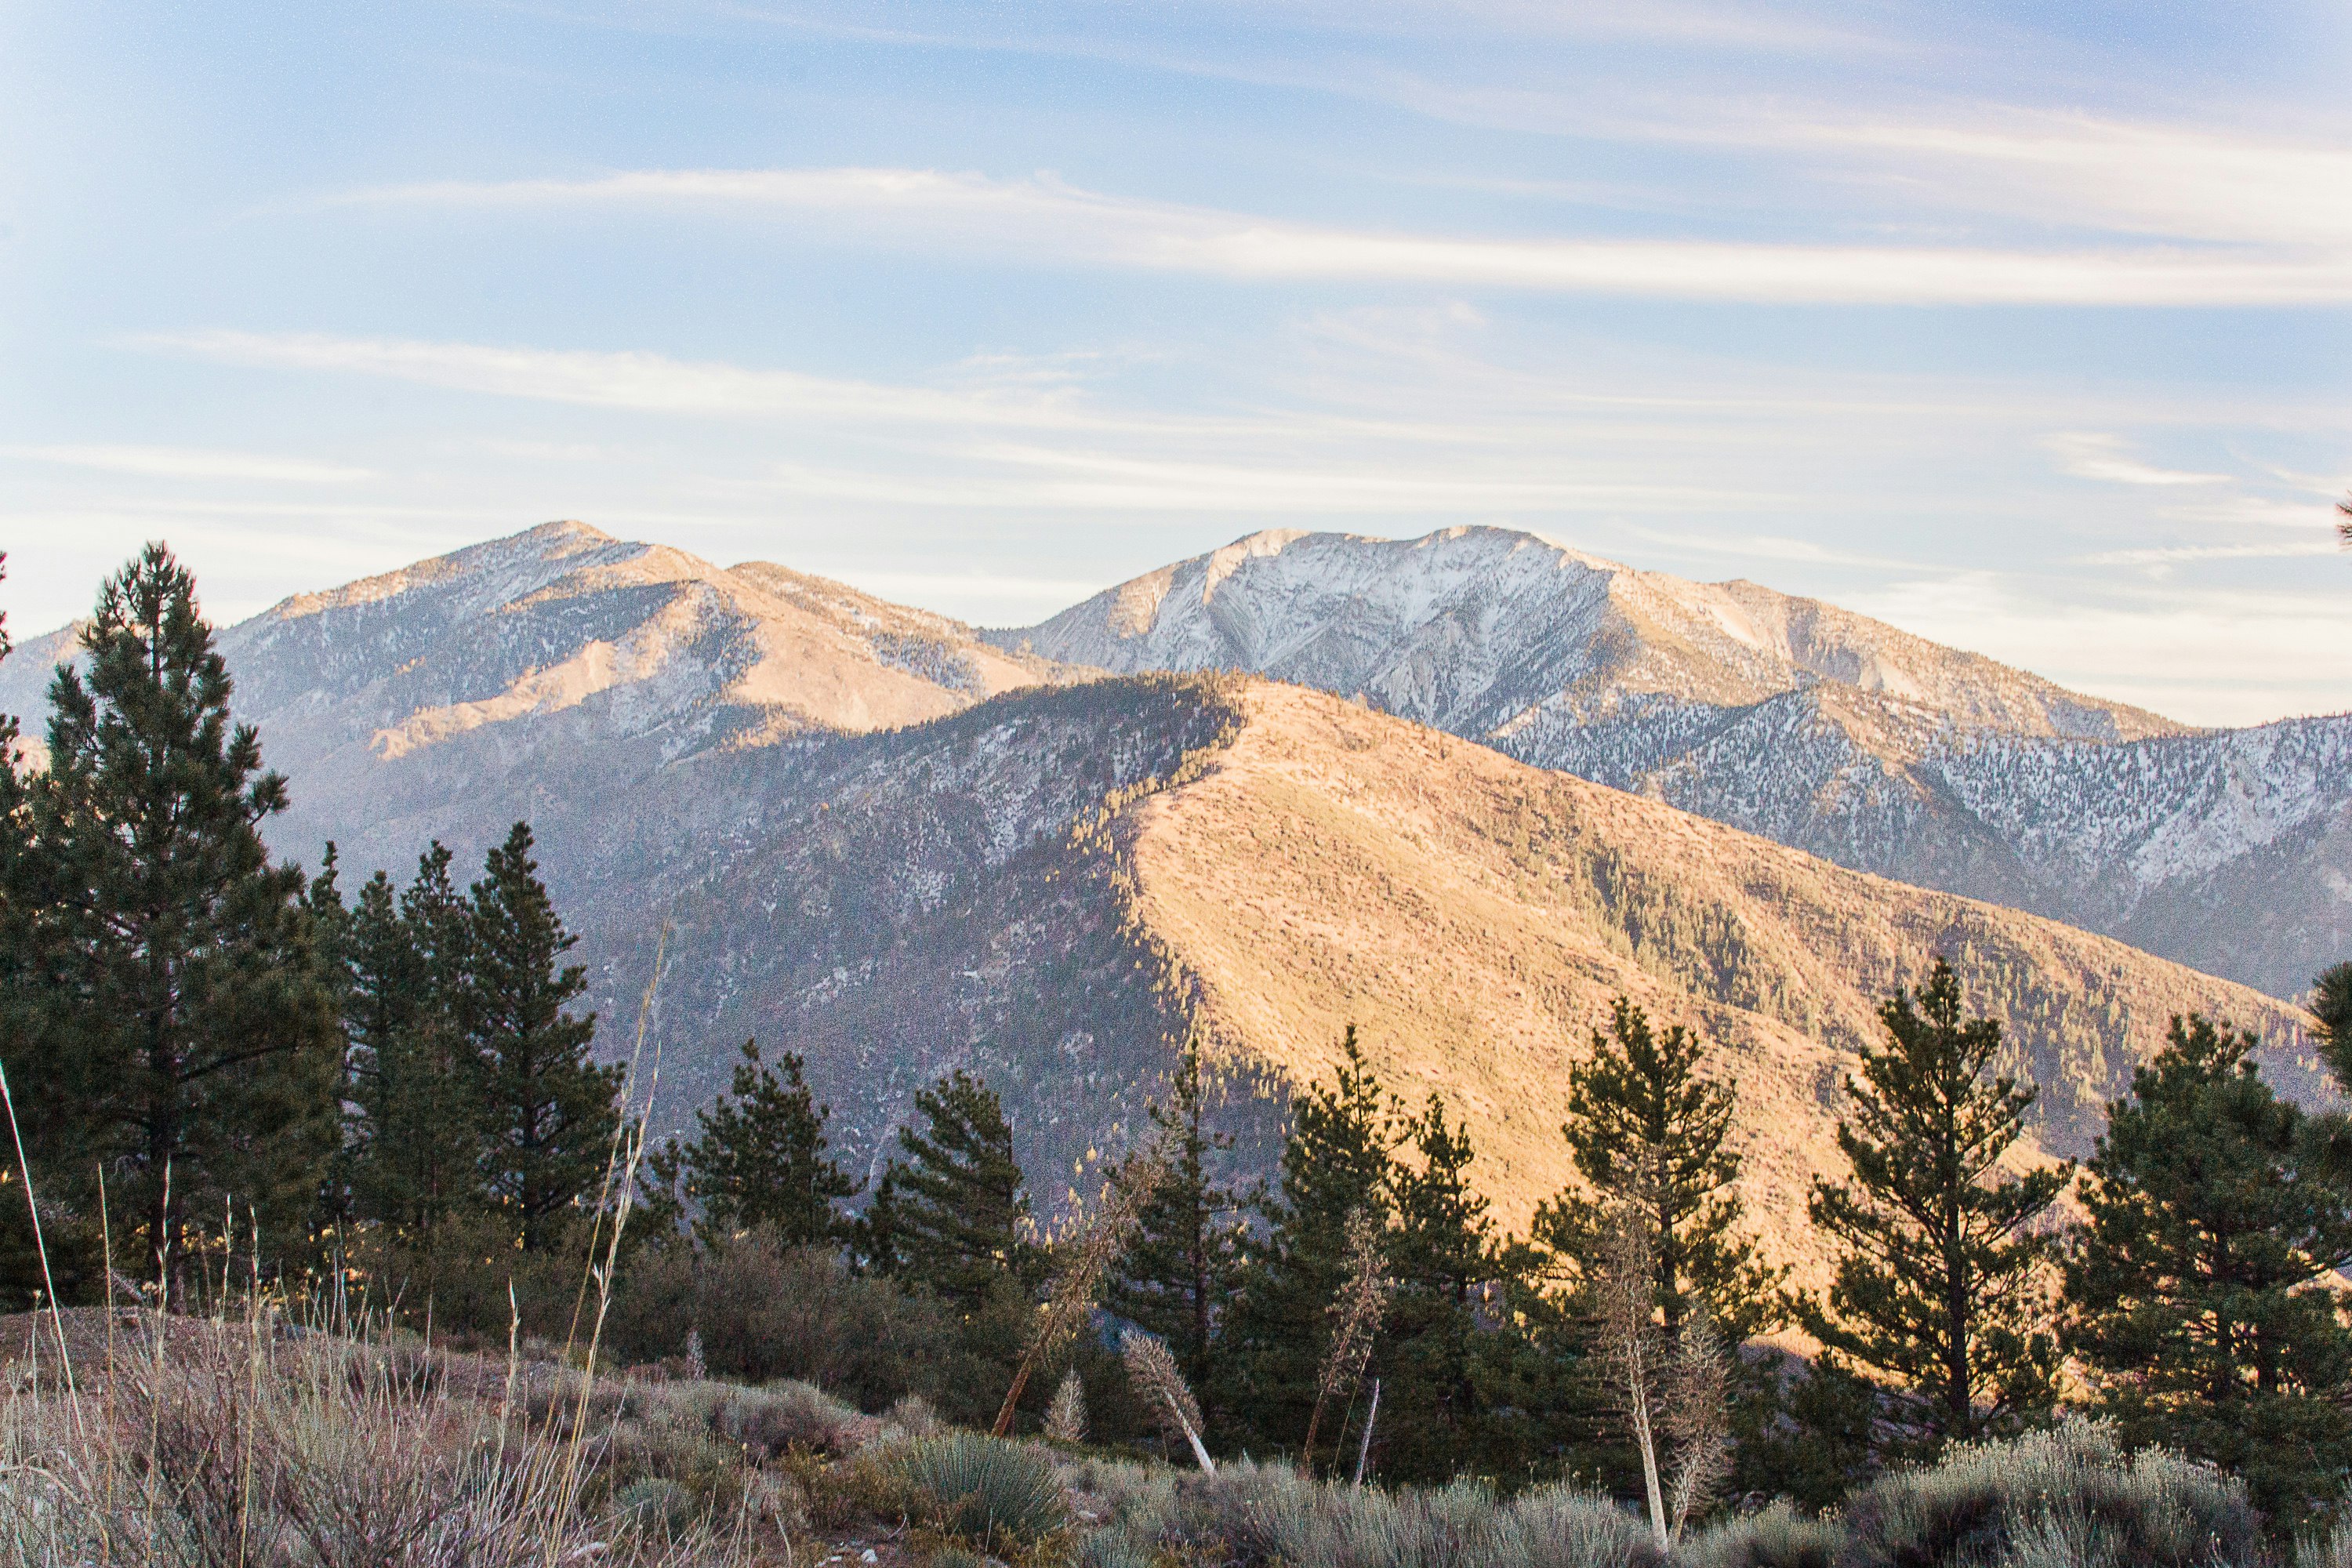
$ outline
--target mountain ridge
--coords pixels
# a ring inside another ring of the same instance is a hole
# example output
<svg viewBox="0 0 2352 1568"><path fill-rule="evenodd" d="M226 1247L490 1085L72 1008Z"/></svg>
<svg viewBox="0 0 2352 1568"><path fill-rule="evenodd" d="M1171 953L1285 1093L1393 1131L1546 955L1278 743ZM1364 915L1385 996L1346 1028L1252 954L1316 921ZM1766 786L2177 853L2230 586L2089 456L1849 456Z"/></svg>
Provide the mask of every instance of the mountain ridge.
<svg viewBox="0 0 2352 1568"><path fill-rule="evenodd" d="M405 871L436 837L469 866L520 816L536 827L543 876L576 932L609 1055L670 932L652 1017L668 1129L719 1090L745 1036L802 1052L847 1157L871 1170L918 1088L947 1067L971 1066L1004 1093L1024 1164L1048 1213L1087 1189L1101 1161L1138 1135L1179 1043L1197 1031L1211 1045L1240 1176L1271 1170L1285 1097L1327 1073L1342 1026L1359 1021L1374 1063L1401 1093L1444 1092L1480 1142L1480 1183L1514 1224L1570 1176L1557 1131L1566 1079L1616 994L1709 1031L1749 1103L1738 1135L1750 1163L1748 1195L1776 1256L1813 1268L1801 1215L1805 1184L1829 1168L1837 1085L1874 1028L1874 1005L1943 950L2044 1090L2034 1123L2042 1149L2075 1153L2175 1010L2203 1009L2258 1030L2270 1073L2299 1099L2329 1094L2293 1010L2245 988L2032 915L1874 877L1337 695L1253 676L1210 672L1096 678L781 566L727 567L558 524L320 595L299 596L219 635L247 719L295 800L266 830L278 850L306 859L332 839L348 872ZM17 691L47 679L12 659L0 671ZM1244 581L1255 556L1239 552L1223 580Z"/></svg>
<svg viewBox="0 0 2352 1568"><path fill-rule="evenodd" d="M1827 605L1737 581L1708 585L1622 566L1538 536L1503 529L1453 528L1405 542L1294 531L1265 531L1119 584L1032 627L982 631L997 647L1124 670L1236 668L1353 696L1536 763L1656 798L1860 869L2014 906L2131 941L2288 997L2352 945L2352 715L2321 716L2242 730L2196 730L2126 704L2109 702Z"/></svg>

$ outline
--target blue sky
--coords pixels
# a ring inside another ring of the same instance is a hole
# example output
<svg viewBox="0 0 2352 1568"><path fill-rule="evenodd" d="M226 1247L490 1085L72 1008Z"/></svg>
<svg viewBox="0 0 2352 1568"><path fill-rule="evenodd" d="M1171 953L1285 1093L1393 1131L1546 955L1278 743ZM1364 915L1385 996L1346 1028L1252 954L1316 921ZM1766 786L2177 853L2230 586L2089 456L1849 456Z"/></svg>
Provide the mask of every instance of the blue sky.
<svg viewBox="0 0 2352 1568"><path fill-rule="evenodd" d="M2352 708L2352 557L2334 548L2329 503L2352 479L2352 10L2338 4L1525 4L1503 0L1132 4L712 3L156 6L18 0L0 18L0 599L20 635L83 610L100 574L155 535L192 560L215 618L557 516L730 560L770 558L989 624L1029 621L1108 583L1269 525L1405 535L1459 521L1525 526L1635 565L1817 595L2084 688L2213 724Z"/></svg>

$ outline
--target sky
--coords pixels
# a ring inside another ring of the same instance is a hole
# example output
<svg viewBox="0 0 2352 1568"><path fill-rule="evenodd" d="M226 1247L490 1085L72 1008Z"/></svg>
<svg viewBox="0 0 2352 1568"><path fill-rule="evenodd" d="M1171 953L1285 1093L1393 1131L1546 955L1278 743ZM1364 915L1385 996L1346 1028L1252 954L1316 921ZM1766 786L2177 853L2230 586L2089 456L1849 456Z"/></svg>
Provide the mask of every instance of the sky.
<svg viewBox="0 0 2352 1568"><path fill-rule="evenodd" d="M2352 6L2232 0L806 0L151 5L106 0L12 0L0 16L0 601L19 638L87 610L100 577L152 537L189 561L215 620L558 517L730 562L767 558L985 625L1027 624L1109 584L1268 526L1407 536L1465 522L1524 528L1636 566L1816 595L2092 691L2210 725L2352 709L2352 554L2336 548L2332 507L2352 477Z"/></svg>

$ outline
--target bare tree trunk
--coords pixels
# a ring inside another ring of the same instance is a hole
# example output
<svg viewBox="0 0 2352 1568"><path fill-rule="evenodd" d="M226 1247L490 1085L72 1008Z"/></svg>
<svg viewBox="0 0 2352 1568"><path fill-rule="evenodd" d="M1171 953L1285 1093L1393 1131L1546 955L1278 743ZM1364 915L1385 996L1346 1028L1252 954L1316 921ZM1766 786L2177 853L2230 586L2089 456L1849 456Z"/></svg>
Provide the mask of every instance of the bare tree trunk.
<svg viewBox="0 0 2352 1568"><path fill-rule="evenodd" d="M1370 1449L1380 1405L1381 1382L1376 1376L1372 1381L1370 1400L1366 1421L1360 1438L1359 1455L1353 1476L1353 1485L1360 1489L1363 1486Z"/></svg>
<svg viewBox="0 0 2352 1568"><path fill-rule="evenodd" d="M1600 1284L1603 1345L1619 1375L1631 1431L1642 1460L1650 1516L1657 1548L1664 1554L1672 1543L1657 1457L1653 1405L1658 1347L1654 1314L1653 1250L1644 1215L1636 1209L1617 1213L1604 1236L1605 1263Z"/></svg>

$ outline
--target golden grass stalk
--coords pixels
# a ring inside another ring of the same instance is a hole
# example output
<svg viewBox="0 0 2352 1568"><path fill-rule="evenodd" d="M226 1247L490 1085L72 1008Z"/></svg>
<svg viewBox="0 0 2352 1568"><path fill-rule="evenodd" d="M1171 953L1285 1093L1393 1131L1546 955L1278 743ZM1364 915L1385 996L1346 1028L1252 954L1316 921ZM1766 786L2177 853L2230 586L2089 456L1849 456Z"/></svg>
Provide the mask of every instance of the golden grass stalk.
<svg viewBox="0 0 2352 1568"><path fill-rule="evenodd" d="M1085 1442L1087 1427L1087 1410L1082 1379L1075 1367L1066 1372L1055 1391L1045 1415L1045 1434L1050 1440L1075 1445Z"/></svg>
<svg viewBox="0 0 2352 1568"><path fill-rule="evenodd" d="M558 1487L557 1513L567 1518L575 1508L584 1470L587 1412L617 1270L619 1248L631 1206L660 1071L661 1049L657 1040L642 1106L634 1119L625 1114L615 1124L591 1232L589 1272L595 1287L596 1307ZM623 1080L623 1106L632 1104L670 928L666 922L658 939L655 963L642 999L630 1060ZM596 1230L609 1204L613 1219L602 1264L595 1261ZM558 1568L560 1543L551 1537L544 1558L547 1568Z"/></svg>
<svg viewBox="0 0 2352 1568"><path fill-rule="evenodd" d="M1386 1307L1390 1286L1384 1270L1382 1221L1371 1209L1360 1207L1350 1213L1347 1223L1343 1283L1326 1311L1332 1327L1318 1378L1318 1391L1300 1458L1301 1468L1311 1471L1313 1454L1322 1420L1334 1396L1360 1378L1369 1362Z"/></svg>
<svg viewBox="0 0 2352 1568"><path fill-rule="evenodd" d="M1146 1206L1168 1172L1170 1158L1164 1143L1127 1164L1106 1184L1102 1202L1055 1273L1045 1300L1033 1321L1029 1340L992 1427L992 1436L1003 1436L1010 1433L1020 1399L1037 1367L1076 1333L1092 1311L1108 1269L1125 1253Z"/></svg>
<svg viewBox="0 0 2352 1568"><path fill-rule="evenodd" d="M1616 1382L1631 1434L1642 1461L1647 1506L1655 1545L1662 1553L1670 1548L1672 1538L1661 1481L1656 1439L1658 1384L1664 1354L1654 1316L1654 1252L1647 1226L1643 1215L1622 1208L1607 1216L1600 1237L1601 1255L1596 1282L1602 1352Z"/></svg>
<svg viewBox="0 0 2352 1568"><path fill-rule="evenodd" d="M1160 1426L1185 1438L1203 1473L1214 1473L1216 1468L1200 1436L1203 1423L1200 1407L1163 1341L1129 1328L1121 1338L1122 1359L1132 1385L1142 1394Z"/></svg>
<svg viewBox="0 0 2352 1568"><path fill-rule="evenodd" d="M1730 1444L1728 1427L1729 1358L1710 1316L1701 1309L1685 1320L1668 1379L1663 1424L1674 1447L1675 1477L1672 1491L1674 1539L1679 1542L1692 1517L1707 1506L1730 1473Z"/></svg>
<svg viewBox="0 0 2352 1568"><path fill-rule="evenodd" d="M78 1424L81 1418L73 1366L36 1201L35 1189L5 1068L0 1063L0 1104L5 1106L35 1240L69 1403Z"/></svg>

